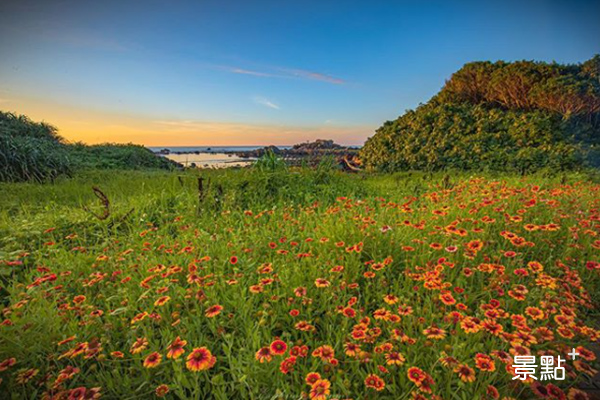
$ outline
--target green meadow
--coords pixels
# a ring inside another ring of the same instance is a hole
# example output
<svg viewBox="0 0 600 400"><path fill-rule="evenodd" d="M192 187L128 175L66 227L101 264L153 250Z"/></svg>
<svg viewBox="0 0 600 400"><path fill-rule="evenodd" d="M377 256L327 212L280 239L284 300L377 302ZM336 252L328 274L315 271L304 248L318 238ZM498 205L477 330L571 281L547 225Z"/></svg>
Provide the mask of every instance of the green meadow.
<svg viewBox="0 0 600 400"><path fill-rule="evenodd" d="M139 399L154 398L360 398L418 399L528 398L545 389L559 396L588 396L577 388L591 380L596 364L592 343L599 339L597 305L599 289L599 178L592 172L529 175L452 173L345 174L331 168L289 168L272 157L253 168L206 171L86 171L48 184L0 183L0 276L3 321L0 325L0 388L4 398L82 398ZM565 381L536 382L514 379L513 356L525 354L561 356L568 371ZM575 347L583 356L571 361L566 354Z"/></svg>

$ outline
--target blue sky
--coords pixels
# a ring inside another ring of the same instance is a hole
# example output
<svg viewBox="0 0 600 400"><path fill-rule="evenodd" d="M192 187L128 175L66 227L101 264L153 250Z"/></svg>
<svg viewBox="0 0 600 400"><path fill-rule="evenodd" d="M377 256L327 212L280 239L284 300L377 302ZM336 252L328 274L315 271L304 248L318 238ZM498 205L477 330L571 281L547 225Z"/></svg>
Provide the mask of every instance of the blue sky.
<svg viewBox="0 0 600 400"><path fill-rule="evenodd" d="M318 137L330 137L345 144L359 144L384 122L429 99L453 72L469 61L526 59L572 63L581 62L600 52L600 2L557 1L481 2L321 1L70 1L2 0L0 10L0 109L14 111L54 123L68 139L91 142L130 141L151 145L256 144L289 144Z"/></svg>

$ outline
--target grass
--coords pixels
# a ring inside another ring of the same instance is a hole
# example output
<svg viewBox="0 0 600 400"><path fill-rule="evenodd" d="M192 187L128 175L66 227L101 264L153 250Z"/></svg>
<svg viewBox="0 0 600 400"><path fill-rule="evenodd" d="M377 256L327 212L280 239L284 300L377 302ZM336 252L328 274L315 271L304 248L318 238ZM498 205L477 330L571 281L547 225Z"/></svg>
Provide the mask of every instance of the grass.
<svg viewBox="0 0 600 400"><path fill-rule="evenodd" d="M112 144L86 145L82 143L69 143L58 134L57 128L44 122L34 122L24 115L18 115L13 113L0 111L0 178L0 182L53 182L61 177L68 177L85 170L138 170L159 169L170 170L179 169L179 165L166 158L158 156L144 146L131 144Z"/></svg>
<svg viewBox="0 0 600 400"><path fill-rule="evenodd" d="M392 175L341 174L323 165L315 170L285 168L275 162L265 162L255 169L173 172L87 172L49 184L0 184L0 296L4 321L0 326L0 362L14 358L16 363L0 373L0 392L13 399L100 393L106 399L152 398L168 388L167 398L317 398L320 390L331 398L374 398L407 399L418 395L448 399L493 398L494 389L502 396L533 398L538 385L511 379L507 358L521 353L565 355L573 347L589 348L598 339L599 247L599 188L594 175L532 176L403 173ZM567 361L569 376L566 381L550 381L560 392L588 379L596 360ZM167 358L168 348L178 336L187 343L181 358ZM216 362L187 361L194 348L199 356L210 351ZM257 351L268 347L263 362L257 360ZM272 354L284 345L288 349L281 355ZM306 377L317 379L313 386L306 385ZM505 333L493 334L498 325ZM389 363L401 353L398 364ZM408 373L420 373L423 381Z"/></svg>

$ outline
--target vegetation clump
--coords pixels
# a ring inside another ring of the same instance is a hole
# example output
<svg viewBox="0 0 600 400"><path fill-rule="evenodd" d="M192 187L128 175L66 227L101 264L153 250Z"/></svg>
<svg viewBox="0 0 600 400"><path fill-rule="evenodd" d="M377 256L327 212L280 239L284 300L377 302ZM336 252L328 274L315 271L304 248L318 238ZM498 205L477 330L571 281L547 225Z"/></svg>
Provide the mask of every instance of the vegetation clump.
<svg viewBox="0 0 600 400"><path fill-rule="evenodd" d="M71 173L71 167L64 141L58 134L56 128L49 124L34 122L24 115L0 112L0 181L43 181L52 180L61 175Z"/></svg>
<svg viewBox="0 0 600 400"><path fill-rule="evenodd" d="M69 146L70 154L73 164L76 168L95 169L173 169L179 165L165 157L156 156L152 151L142 145L128 144L116 144L116 143L92 145L87 145L80 143L76 143Z"/></svg>
<svg viewBox="0 0 600 400"><path fill-rule="evenodd" d="M527 61L511 62L476 62L467 64L453 75L438 94L428 102L392 121L386 121L366 143L360 156L367 168L383 171L410 170L437 170L449 168L528 172L544 169L570 170L585 166L598 166L600 137L600 55L582 64L566 65Z"/></svg>
<svg viewBox="0 0 600 400"><path fill-rule="evenodd" d="M26 116L0 111L0 181L7 182L33 181L38 182L52 181L62 175L70 176L74 171L85 169L173 169L177 164L163 157L159 157L143 146L130 144L107 144L87 146L81 143L69 144L58 133L57 128L44 122L34 122Z"/></svg>

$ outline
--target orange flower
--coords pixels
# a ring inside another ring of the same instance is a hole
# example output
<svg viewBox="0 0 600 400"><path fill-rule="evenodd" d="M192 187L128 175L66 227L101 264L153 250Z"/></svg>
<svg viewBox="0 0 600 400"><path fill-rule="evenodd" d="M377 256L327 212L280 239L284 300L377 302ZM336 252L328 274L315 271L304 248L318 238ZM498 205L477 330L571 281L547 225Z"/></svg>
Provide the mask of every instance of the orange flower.
<svg viewBox="0 0 600 400"><path fill-rule="evenodd" d="M162 296L155 301L154 305L157 306L161 306L167 303L171 298L168 296Z"/></svg>
<svg viewBox="0 0 600 400"><path fill-rule="evenodd" d="M153 352L144 359L143 366L146 368L154 368L158 366L161 363L162 357L158 352Z"/></svg>
<svg viewBox="0 0 600 400"><path fill-rule="evenodd" d="M488 356L484 354L478 353L475 357L475 359L476 367L480 370L484 371L493 372L495 369L495 364L491 357Z"/></svg>
<svg viewBox="0 0 600 400"><path fill-rule="evenodd" d="M74 335L72 336L70 336L70 337L58 342L57 344L60 346L61 346L74 340L75 340L76 336Z"/></svg>
<svg viewBox="0 0 600 400"><path fill-rule="evenodd" d="M356 312L353 308L349 307L345 307L342 312L345 316L349 318L353 318L356 316Z"/></svg>
<svg viewBox="0 0 600 400"><path fill-rule="evenodd" d="M145 338L138 338L133 344L130 349L131 354L136 354L144 350L148 345L148 340Z"/></svg>
<svg viewBox="0 0 600 400"><path fill-rule="evenodd" d="M206 310L205 315L210 318L214 317L220 314L223 309L224 308L220 305L213 305Z"/></svg>
<svg viewBox="0 0 600 400"><path fill-rule="evenodd" d="M560 336L561 336L564 338L569 339L573 338L575 336L572 330L566 327L562 326L556 329Z"/></svg>
<svg viewBox="0 0 600 400"><path fill-rule="evenodd" d="M424 381L427 377L427 376L424 371L417 367L412 367L408 369L407 373L408 379L412 381L415 385L420 386L421 386Z"/></svg>
<svg viewBox="0 0 600 400"><path fill-rule="evenodd" d="M375 389L377 391L382 391L385 387L385 383L383 379L378 376L374 374L371 374L366 377L365 382L366 387Z"/></svg>
<svg viewBox="0 0 600 400"><path fill-rule="evenodd" d="M318 379L311 387L309 394L309 398L313 400L325 400L330 393L330 382L326 379Z"/></svg>
<svg viewBox="0 0 600 400"><path fill-rule="evenodd" d="M398 314L402 316L407 316L412 314L413 313L413 309L411 306L405 305L402 305L398 306Z"/></svg>
<svg viewBox="0 0 600 400"><path fill-rule="evenodd" d="M433 326L430 327L425 329L423 332L429 339L435 339L439 340L443 339L446 335L446 331L437 327Z"/></svg>
<svg viewBox="0 0 600 400"><path fill-rule="evenodd" d="M384 308L373 311L373 315L374 319L379 319L386 320L389 315L390 315L390 311Z"/></svg>
<svg viewBox="0 0 600 400"><path fill-rule="evenodd" d="M272 355L270 350L269 347L263 347L257 351L255 355L256 361L257 359L260 363L269 362L272 360Z"/></svg>
<svg viewBox="0 0 600 400"><path fill-rule="evenodd" d="M439 295L440 300L446 305L452 305L456 303L456 301L452 295L451 293L445 293Z"/></svg>
<svg viewBox="0 0 600 400"><path fill-rule="evenodd" d="M264 291L264 287L262 285L258 284L256 285L251 285L249 289L251 293L255 294L260 293Z"/></svg>
<svg viewBox="0 0 600 400"><path fill-rule="evenodd" d="M313 372L311 372L306 375L305 382L310 386L314 385L317 381L321 379L321 375L319 373Z"/></svg>
<svg viewBox="0 0 600 400"><path fill-rule="evenodd" d="M23 370L18 373L16 380L17 383L21 384L25 384L35 376L38 374L39 370L37 369L26 369L28 370Z"/></svg>
<svg viewBox="0 0 600 400"><path fill-rule="evenodd" d="M467 243L466 246L468 250L477 252L483 248L483 242L482 242L479 240L474 240Z"/></svg>
<svg viewBox="0 0 600 400"><path fill-rule="evenodd" d="M400 365L404 364L405 360L405 358L401 353L395 352L391 352L385 355L385 357L387 361L386 364L389 365Z"/></svg>
<svg viewBox="0 0 600 400"><path fill-rule="evenodd" d="M585 392L581 390L574 388L570 388L568 394L568 399L571 400L590 400L590 399L589 395Z"/></svg>
<svg viewBox="0 0 600 400"><path fill-rule="evenodd" d="M531 319L536 320L541 320L545 318L545 314L542 310L537 307L527 307L525 311L525 312Z"/></svg>
<svg viewBox="0 0 600 400"><path fill-rule="evenodd" d="M97 399L101 397L100 388L99 387L88 389L84 387L79 387L70 390L68 394L68 400L91 399Z"/></svg>
<svg viewBox="0 0 600 400"><path fill-rule="evenodd" d="M471 368L468 366L464 364L459 364L459 365L455 367L454 372L458 373L459 376L462 381L465 382L469 383L474 381L475 379L475 371Z"/></svg>
<svg viewBox="0 0 600 400"><path fill-rule="evenodd" d="M290 356L282 361L279 368L280 370L283 374L287 374L292 371L297 359L298 358L294 356Z"/></svg>
<svg viewBox="0 0 600 400"><path fill-rule="evenodd" d="M168 352L167 354L167 358L177 359L178 358L185 352L184 348L187 344L187 341L183 340L182 341L178 335L173 341L167 348Z"/></svg>
<svg viewBox="0 0 600 400"><path fill-rule="evenodd" d="M164 397L169 391L169 387L165 384L161 384L155 389L155 393L157 397Z"/></svg>
<svg viewBox="0 0 600 400"><path fill-rule="evenodd" d="M308 346L304 345L302 346L295 346L290 350L290 354L293 356L300 357L306 357L308 353Z"/></svg>
<svg viewBox="0 0 600 400"><path fill-rule="evenodd" d="M324 345L319 347L312 352L312 356L321 358L324 361L328 362L332 361L335 357L335 353L333 348L328 345Z"/></svg>
<svg viewBox="0 0 600 400"><path fill-rule="evenodd" d="M315 327L306 321L299 321L299 322L295 324L295 328L302 331L307 331L307 332L316 330L315 329Z"/></svg>
<svg viewBox="0 0 600 400"><path fill-rule="evenodd" d="M322 288L330 286L330 282L325 279L321 278L317 278L315 281L315 286L319 288Z"/></svg>
<svg viewBox="0 0 600 400"><path fill-rule="evenodd" d="M142 312L133 317L131 321L131 324L134 324L139 322L146 318L149 314L146 312Z"/></svg>
<svg viewBox="0 0 600 400"><path fill-rule="evenodd" d="M216 362L216 358L212 354L205 346L200 348L194 348L187 358L186 367L190 370L196 372L209 369L213 367Z"/></svg>
<svg viewBox="0 0 600 400"><path fill-rule="evenodd" d="M500 395L496 387L492 385L488 385L486 391L486 393L490 398L495 400L500 398Z"/></svg>
<svg viewBox="0 0 600 400"><path fill-rule="evenodd" d="M527 264L527 265L530 270L535 273L542 272L544 268L542 264L536 261L532 261Z"/></svg>
<svg viewBox="0 0 600 400"><path fill-rule="evenodd" d="M592 361L596 360L596 354L593 352L581 346L578 346L576 349L577 352L580 353L581 357L585 359L587 361Z"/></svg>
<svg viewBox="0 0 600 400"><path fill-rule="evenodd" d="M276 340L271 343L270 348L270 352L274 355L284 355L287 350L287 345L284 341L280 340Z"/></svg>
<svg viewBox="0 0 600 400"><path fill-rule="evenodd" d="M0 363L0 372L5 371L9 368L16 364L16 359L14 358L9 358L7 359L6 359Z"/></svg>
<svg viewBox="0 0 600 400"><path fill-rule="evenodd" d="M496 336L498 336L503 332L503 328L502 325L501 325L496 322L492 320L487 319L483 321L482 326L485 330L492 334Z"/></svg>
<svg viewBox="0 0 600 400"><path fill-rule="evenodd" d="M353 357L357 355L360 351L361 350L359 345L354 343L349 342L344 345L345 349L345 354L350 357Z"/></svg>

